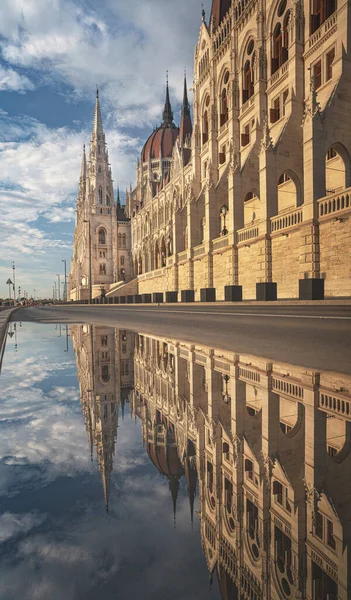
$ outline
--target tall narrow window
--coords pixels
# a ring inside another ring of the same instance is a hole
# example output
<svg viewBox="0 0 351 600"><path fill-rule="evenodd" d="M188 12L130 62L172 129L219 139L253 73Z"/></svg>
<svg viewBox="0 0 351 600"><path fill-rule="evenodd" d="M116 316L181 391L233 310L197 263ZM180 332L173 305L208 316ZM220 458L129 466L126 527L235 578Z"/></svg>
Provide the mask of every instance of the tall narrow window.
<svg viewBox="0 0 351 600"><path fill-rule="evenodd" d="M243 99L243 103L245 103L249 98L253 96L254 92L254 83L253 72L250 61L248 60L247 60L244 67L244 78Z"/></svg>
<svg viewBox="0 0 351 600"><path fill-rule="evenodd" d="M326 58L326 81L329 81L332 77L333 73L333 69L332 67L335 57L335 48L334 48L329 52L327 53Z"/></svg>
<svg viewBox="0 0 351 600"><path fill-rule="evenodd" d="M314 79L315 89L317 89L321 86L322 82L322 77L321 60L319 60L313 67L313 75Z"/></svg>
<svg viewBox="0 0 351 600"><path fill-rule="evenodd" d="M208 113L206 109L203 116L203 144L207 143L208 139L208 133L209 129L208 122Z"/></svg>
<svg viewBox="0 0 351 600"><path fill-rule="evenodd" d="M126 248L126 234L123 234L122 239L122 247L125 248Z"/></svg>
<svg viewBox="0 0 351 600"><path fill-rule="evenodd" d="M100 229L98 234L99 244L101 245L105 245L106 243L106 233L104 229Z"/></svg>
<svg viewBox="0 0 351 600"><path fill-rule="evenodd" d="M125 260L124 256L121 256L120 261L121 266L123 266L125 264Z"/></svg>
<svg viewBox="0 0 351 600"><path fill-rule="evenodd" d="M98 192L98 202L101 206L102 202L102 188L100 185Z"/></svg>
<svg viewBox="0 0 351 600"><path fill-rule="evenodd" d="M224 87L222 91L221 98L221 111L220 124L221 126L225 124L228 120L228 104L227 89Z"/></svg>

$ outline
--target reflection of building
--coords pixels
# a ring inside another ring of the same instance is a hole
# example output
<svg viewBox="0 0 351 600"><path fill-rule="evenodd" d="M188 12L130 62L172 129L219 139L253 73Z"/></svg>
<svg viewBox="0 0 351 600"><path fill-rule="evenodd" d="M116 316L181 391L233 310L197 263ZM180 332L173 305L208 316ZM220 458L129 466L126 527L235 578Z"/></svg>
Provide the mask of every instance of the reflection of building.
<svg viewBox="0 0 351 600"><path fill-rule="evenodd" d="M187 473L189 494L194 494L197 473L199 483L201 531L204 554L211 574L216 570L223 599L255 600L264 599L348 600L351 590L351 559L350 552L351 518L349 507L351 499L351 377L316 372L287 364L275 364L263 359L139 335L135 347L134 375L135 383L131 409L142 419L144 441L151 459L157 468L168 477L173 498L176 494L180 477Z"/></svg>
<svg viewBox="0 0 351 600"><path fill-rule="evenodd" d="M118 408L122 406L122 413L133 383L133 361L134 335L125 331L99 326L75 325L70 327L76 358L81 400L92 458L94 446L95 448L103 485L106 508L108 508L110 478L112 473L118 422Z"/></svg>

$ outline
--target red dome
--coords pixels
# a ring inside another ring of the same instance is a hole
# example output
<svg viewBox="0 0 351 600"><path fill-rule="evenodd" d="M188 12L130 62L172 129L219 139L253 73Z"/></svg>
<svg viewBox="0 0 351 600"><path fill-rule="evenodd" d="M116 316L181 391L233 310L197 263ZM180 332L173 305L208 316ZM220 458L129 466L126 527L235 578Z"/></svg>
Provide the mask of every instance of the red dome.
<svg viewBox="0 0 351 600"><path fill-rule="evenodd" d="M148 162L151 159L171 158L174 145L179 135L179 128L173 125L174 126L162 126L155 130L150 136L144 146L141 155L141 159L142 163Z"/></svg>

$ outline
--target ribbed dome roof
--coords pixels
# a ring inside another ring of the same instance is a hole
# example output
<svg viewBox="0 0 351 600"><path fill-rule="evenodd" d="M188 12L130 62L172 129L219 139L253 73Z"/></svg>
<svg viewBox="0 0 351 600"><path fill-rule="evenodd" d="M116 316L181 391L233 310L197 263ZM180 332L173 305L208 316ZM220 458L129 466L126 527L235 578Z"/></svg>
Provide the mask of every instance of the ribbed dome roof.
<svg viewBox="0 0 351 600"><path fill-rule="evenodd" d="M174 145L178 136L180 131L178 127L176 127L173 121L173 114L170 102L168 80L167 80L165 105L163 113L163 120L162 125L151 134L144 146L141 155L141 161L144 163L151 159L171 158Z"/></svg>
<svg viewBox="0 0 351 600"><path fill-rule="evenodd" d="M141 158L142 164L152 159L171 158L174 145L179 134L179 128L173 125L172 127L162 125L151 134L144 146L142 151Z"/></svg>

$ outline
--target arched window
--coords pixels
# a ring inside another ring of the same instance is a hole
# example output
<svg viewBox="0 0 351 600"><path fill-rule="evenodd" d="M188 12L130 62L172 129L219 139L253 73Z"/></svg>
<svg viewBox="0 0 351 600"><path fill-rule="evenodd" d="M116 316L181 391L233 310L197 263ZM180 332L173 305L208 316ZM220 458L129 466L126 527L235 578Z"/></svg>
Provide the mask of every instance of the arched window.
<svg viewBox="0 0 351 600"><path fill-rule="evenodd" d="M243 104L250 98L253 96L254 92L254 77L253 70L251 66L250 59L245 62L243 78L244 79L243 84Z"/></svg>
<svg viewBox="0 0 351 600"><path fill-rule="evenodd" d="M100 246L101 245L105 245L106 243L106 231L102 228L101 228L98 233L98 238Z"/></svg>
<svg viewBox="0 0 351 600"><path fill-rule="evenodd" d="M208 108L210 103L210 99L209 94L206 98L205 104L205 108L203 113L202 124L202 142L203 144L207 143L209 134L209 127Z"/></svg>
<svg viewBox="0 0 351 600"><path fill-rule="evenodd" d="M288 27L290 16L290 11L287 7L287 0L281 0L277 10L275 22L275 26L273 31L272 48L271 74L274 74L288 59L288 50L289 42Z"/></svg>
<svg viewBox="0 0 351 600"><path fill-rule="evenodd" d="M122 237L122 247L125 248L126 248L126 234L124 233Z"/></svg>
<svg viewBox="0 0 351 600"><path fill-rule="evenodd" d="M110 206L110 199L109 195L106 195L106 205L109 206Z"/></svg>
<svg viewBox="0 0 351 600"><path fill-rule="evenodd" d="M98 202L101 206L102 202L102 188L100 185L98 192Z"/></svg>
<svg viewBox="0 0 351 600"><path fill-rule="evenodd" d="M124 266L125 262L125 257L123 256L121 256L120 261L121 266Z"/></svg>
<svg viewBox="0 0 351 600"><path fill-rule="evenodd" d="M99 165L98 169L98 173L101 173L101 166Z"/></svg>
<svg viewBox="0 0 351 600"><path fill-rule="evenodd" d="M104 264L100 264L99 269L100 276L101 275L106 275L106 265Z"/></svg>
<svg viewBox="0 0 351 600"><path fill-rule="evenodd" d="M122 247L122 235L120 232L118 235L118 246L121 247Z"/></svg>
<svg viewBox="0 0 351 600"><path fill-rule="evenodd" d="M221 113L220 122L221 126L225 124L228 120L228 104L227 89L224 87L222 91L221 98Z"/></svg>

